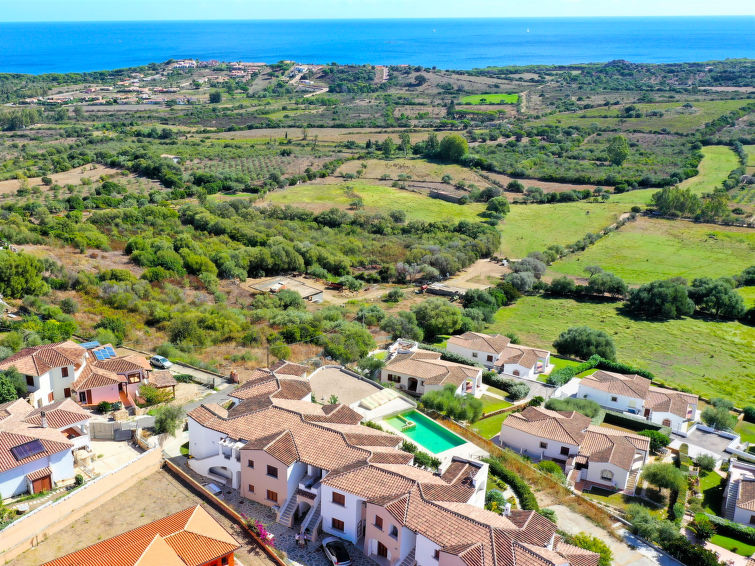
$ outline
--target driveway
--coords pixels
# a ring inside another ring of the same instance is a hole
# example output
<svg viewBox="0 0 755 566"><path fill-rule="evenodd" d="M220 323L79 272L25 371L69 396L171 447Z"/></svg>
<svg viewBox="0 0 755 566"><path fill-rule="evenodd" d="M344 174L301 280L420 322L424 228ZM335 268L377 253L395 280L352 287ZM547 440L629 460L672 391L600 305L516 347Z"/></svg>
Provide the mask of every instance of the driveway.
<svg viewBox="0 0 755 566"><path fill-rule="evenodd" d="M689 447L689 456L694 458L702 454L708 454L713 456L717 459L727 459L731 456L724 450L733 440L724 438L714 433L703 431L697 428L685 438L685 437L676 434L672 435L672 448L677 448L683 443L687 443Z"/></svg>
<svg viewBox="0 0 755 566"><path fill-rule="evenodd" d="M556 514L558 519L558 527L569 534L575 534L582 532L597 537L606 543L613 553L613 565L618 566L683 566L681 563L663 554L641 541L625 530L620 531L626 542L618 540L583 516L562 505L555 505L550 507Z"/></svg>

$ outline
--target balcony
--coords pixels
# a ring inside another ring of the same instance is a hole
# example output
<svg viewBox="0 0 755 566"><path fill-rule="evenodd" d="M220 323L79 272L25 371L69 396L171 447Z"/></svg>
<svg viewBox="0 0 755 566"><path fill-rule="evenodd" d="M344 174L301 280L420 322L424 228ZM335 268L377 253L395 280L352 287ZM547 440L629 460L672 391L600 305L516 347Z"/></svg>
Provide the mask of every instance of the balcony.
<svg viewBox="0 0 755 566"><path fill-rule="evenodd" d="M316 496L320 493L321 479L320 472L308 475L301 479L298 486L300 490L304 491Z"/></svg>

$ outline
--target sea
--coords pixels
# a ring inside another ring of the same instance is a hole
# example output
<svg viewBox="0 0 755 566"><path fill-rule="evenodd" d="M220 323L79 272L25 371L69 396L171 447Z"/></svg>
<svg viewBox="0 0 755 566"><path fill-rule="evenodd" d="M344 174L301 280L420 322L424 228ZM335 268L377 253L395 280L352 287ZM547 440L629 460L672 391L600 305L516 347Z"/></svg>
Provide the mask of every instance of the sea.
<svg viewBox="0 0 755 566"><path fill-rule="evenodd" d="M620 59L646 63L688 62L755 57L755 16L729 17L430 19L366 20L86 22L54 23L0 23L0 72L34 74L91 71L135 66L172 59L194 58L202 60L272 62L286 59L305 63L376 64L405 64L448 69L469 69L491 66L603 62Z"/></svg>

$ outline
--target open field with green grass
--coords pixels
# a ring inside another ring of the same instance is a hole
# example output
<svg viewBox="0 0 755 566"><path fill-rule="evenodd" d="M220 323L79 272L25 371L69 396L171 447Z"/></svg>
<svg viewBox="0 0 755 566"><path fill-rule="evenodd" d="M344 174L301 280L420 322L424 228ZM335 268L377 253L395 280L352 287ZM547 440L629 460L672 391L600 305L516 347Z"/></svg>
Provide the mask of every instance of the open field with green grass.
<svg viewBox="0 0 755 566"><path fill-rule="evenodd" d="M744 149L747 155L747 161L746 168L749 175L755 173L755 145L744 145Z"/></svg>
<svg viewBox="0 0 755 566"><path fill-rule="evenodd" d="M550 268L555 272L570 275L585 276L584 267L598 265L622 278L630 284L640 284L655 280L680 276L691 280L696 277L715 277L736 275L753 263L755 256L755 233L752 229L701 224L678 220L667 220L641 217L605 237L584 251L554 263Z"/></svg>
<svg viewBox="0 0 755 566"><path fill-rule="evenodd" d="M519 99L519 94L496 93L490 94L468 95L461 98L460 101L461 104L481 105L490 104L516 104Z"/></svg>
<svg viewBox="0 0 755 566"><path fill-rule="evenodd" d="M716 534L711 537L710 542L713 544L724 548L742 556L749 557L755 553L755 545L751 545L726 536Z"/></svg>
<svg viewBox="0 0 755 566"><path fill-rule="evenodd" d="M742 442L748 442L755 445L755 423L752 423L742 420L737 425L734 430L740 435Z"/></svg>
<svg viewBox="0 0 755 566"><path fill-rule="evenodd" d="M552 343L562 331L571 326L584 325L605 331L614 339L618 360L649 370L655 374L656 379L677 387L686 387L707 397L726 396L740 406L750 403L755 396L755 349L751 348L755 340L755 328L736 322L716 322L693 318L660 322L636 320L622 316L618 311L621 303L579 302L567 299L553 299L534 296L522 297L515 305L499 309L493 323L486 331L491 333L516 331L523 344L552 349Z"/></svg>
<svg viewBox="0 0 755 566"><path fill-rule="evenodd" d="M737 288L737 292L744 298L745 303L748 308L755 307L755 286L748 286L746 287L741 287Z"/></svg>
<svg viewBox="0 0 755 566"><path fill-rule="evenodd" d="M632 104L645 115L640 118L625 118L621 116L623 106L601 107L578 111L554 114L535 121L535 123L557 124L564 127L573 126L587 127L595 123L601 128L650 131L657 132L664 130L677 133L690 133L705 124L731 111L745 106L752 101L740 100L694 101L691 108L685 107L683 102L651 103ZM662 112L663 116L647 116L651 112Z"/></svg>
<svg viewBox="0 0 755 566"><path fill-rule="evenodd" d="M505 420L509 413L501 413L488 418L482 419L472 424L470 428L485 438L491 439L500 433L501 427L504 420Z"/></svg>
<svg viewBox="0 0 755 566"><path fill-rule="evenodd" d="M427 221L458 220L481 221L479 214L485 210L485 204L472 203L461 205L427 197L422 194L385 186L373 185L356 182L335 185L303 185L269 193L264 201L280 205L290 205L320 211L335 207L347 209L353 197L348 195L344 188L348 185L363 199L364 211L386 213L392 210L402 210L406 212L407 218Z"/></svg>
<svg viewBox="0 0 755 566"><path fill-rule="evenodd" d="M588 498L623 511L631 504L638 504L647 508L655 516L660 519L665 518L665 510L664 506L653 502L638 496L632 496L595 487L588 492L584 492L583 495Z"/></svg>
<svg viewBox="0 0 755 566"><path fill-rule="evenodd" d="M739 159L732 149L726 146L707 146L702 148L703 158L698 167L699 174L682 182L679 187L690 189L692 193L697 194L707 193L711 192L723 182L733 170L740 166Z"/></svg>
<svg viewBox="0 0 755 566"><path fill-rule="evenodd" d="M552 244L566 245L581 239L587 232L598 232L615 222L629 207L623 204L616 204L610 202L604 203L577 202L542 205L512 205L510 212L499 226L502 234L501 254L508 257L521 258L533 251L542 251Z"/></svg>

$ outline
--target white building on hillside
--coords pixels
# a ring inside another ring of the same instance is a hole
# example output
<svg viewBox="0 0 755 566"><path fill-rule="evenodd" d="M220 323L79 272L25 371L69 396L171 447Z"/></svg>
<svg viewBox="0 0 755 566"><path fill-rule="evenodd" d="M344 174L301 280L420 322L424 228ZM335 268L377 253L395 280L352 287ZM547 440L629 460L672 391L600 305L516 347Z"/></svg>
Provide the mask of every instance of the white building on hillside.
<svg viewBox="0 0 755 566"><path fill-rule="evenodd" d="M538 375L545 372L550 365L550 351L512 344L510 338L499 334L491 335L474 332L467 332L461 335L450 337L447 342L447 350L482 364L487 368L509 376L532 380L536 380Z"/></svg>

